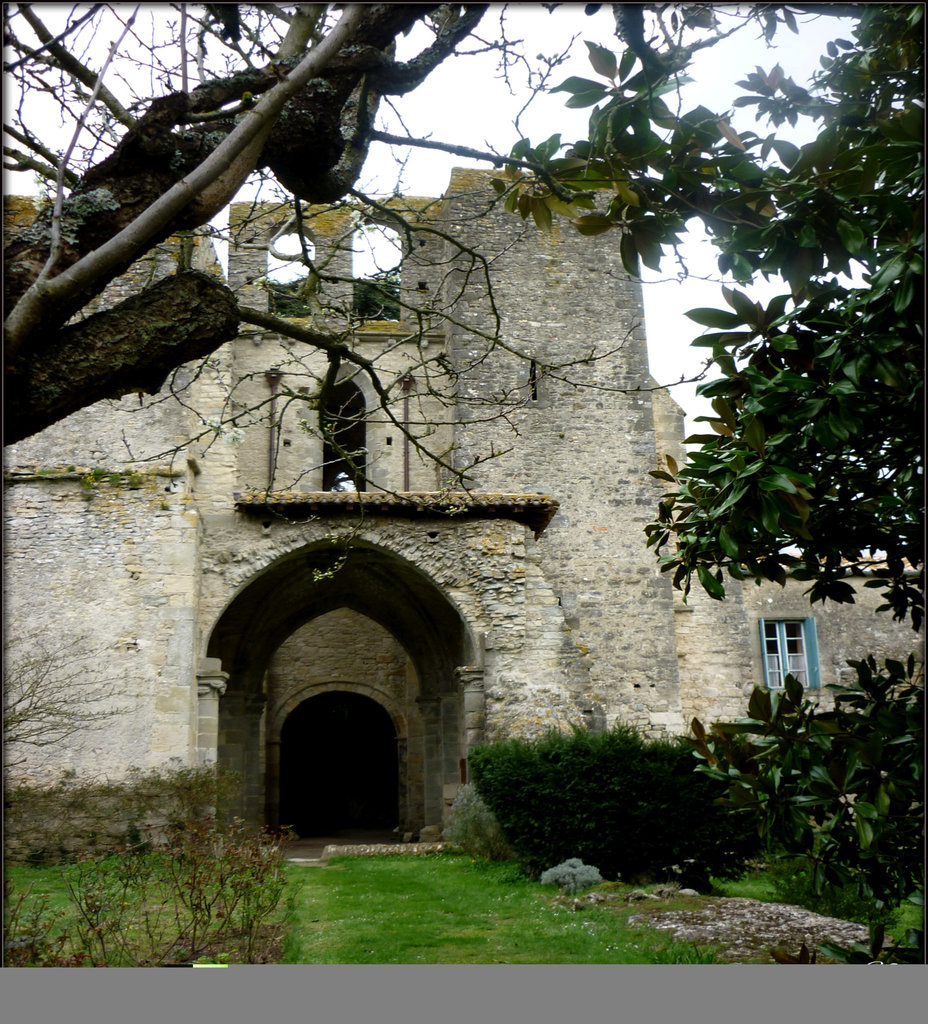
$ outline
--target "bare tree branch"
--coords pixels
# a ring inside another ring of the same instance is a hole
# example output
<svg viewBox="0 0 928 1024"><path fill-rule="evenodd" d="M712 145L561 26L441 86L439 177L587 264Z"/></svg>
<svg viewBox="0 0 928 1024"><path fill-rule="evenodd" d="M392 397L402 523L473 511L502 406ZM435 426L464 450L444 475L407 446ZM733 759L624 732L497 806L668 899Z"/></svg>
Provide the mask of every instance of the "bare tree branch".
<svg viewBox="0 0 928 1024"><path fill-rule="evenodd" d="M37 279L37 283L47 279L61 254L61 217L67 166L84 124L97 98L104 90L103 80L108 68L126 35L130 31L138 10L137 6L127 21L120 36L112 43L101 68L95 79L92 92L84 109L78 119L70 142L58 161L56 180L56 191L50 233L49 255Z"/></svg>
<svg viewBox="0 0 928 1024"><path fill-rule="evenodd" d="M53 37L41 20L33 13L31 4L21 4L18 9L24 18L33 29L48 51L63 68L76 79L91 89L95 89L98 76L79 61ZM100 86L99 97L119 122L131 129L136 121L132 116L106 87Z"/></svg>
<svg viewBox="0 0 928 1024"><path fill-rule="evenodd" d="M43 158L51 165L51 177L54 178L57 173L55 169L59 164L61 158L37 140L19 131L11 125L5 124L2 129L5 132ZM65 181L70 186L76 184L80 177L65 167Z"/></svg>
<svg viewBox="0 0 928 1024"><path fill-rule="evenodd" d="M30 361L17 376L17 388L8 388L5 397L5 442L11 444L95 401L135 392L155 394L172 369L179 364L207 355L237 335L239 322L233 295L221 282L197 271L168 277L115 306L64 328L43 351L42 359ZM73 358L74 351L82 352L80 361Z"/></svg>
<svg viewBox="0 0 928 1024"><path fill-rule="evenodd" d="M506 166L521 168L531 171L550 188L553 193L565 202L569 203L578 197L551 177L543 166L537 163L479 150L469 147L406 136L399 136L373 129L369 136L372 141L378 141L393 145L399 145L436 150L459 156L488 162L497 167Z"/></svg>
<svg viewBox="0 0 928 1024"><path fill-rule="evenodd" d="M80 637L53 644L43 630L16 637L6 645L3 697L4 768L10 767L10 750L15 746L45 747L54 745L78 732L105 727L112 718L126 710L113 704L119 693L116 680L99 680L92 689L86 685L86 676L94 667L95 655L86 638Z"/></svg>
<svg viewBox="0 0 928 1024"><path fill-rule="evenodd" d="M51 280L38 281L29 288L8 316L5 325L8 357L13 357L40 320L42 307L60 302L67 294L77 292L112 268L126 265L184 209L195 208L192 226L205 222L230 200L254 166L261 148L284 104L312 77L320 72L350 37L364 15L364 6L348 6L337 26L280 82L266 94L225 139L194 171L171 188L107 243L86 256Z"/></svg>

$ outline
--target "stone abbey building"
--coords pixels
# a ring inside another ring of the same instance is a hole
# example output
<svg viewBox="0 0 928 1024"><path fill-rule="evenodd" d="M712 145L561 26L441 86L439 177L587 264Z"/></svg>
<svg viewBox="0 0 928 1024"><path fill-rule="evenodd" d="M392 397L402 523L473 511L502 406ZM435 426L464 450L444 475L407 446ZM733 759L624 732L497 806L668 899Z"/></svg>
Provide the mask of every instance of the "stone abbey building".
<svg viewBox="0 0 928 1024"><path fill-rule="evenodd" d="M595 729L626 722L651 735L683 732L694 714L705 720L739 717L754 684L779 685L790 670L816 688L841 679L852 656L906 656L914 645L912 631L873 611L878 599L863 589L855 606L810 606L801 588L733 584L724 603L694 592L685 604L659 569L643 535L663 488L650 474L669 455L682 462L683 412L649 374L640 287L624 273L613 235L582 237L565 224L548 234L492 205L486 173L456 170L443 198L399 201L402 274L384 307L351 325L349 361L243 322L241 336L203 364L183 367L154 398L133 395L97 404L6 450L5 611L7 634L79 642L90 660L80 686L110 686L119 714L55 747L23 751L18 776L62 773L120 776L127 768L220 761L242 776L241 812L251 820L292 824L305 835L345 826L418 828L438 823L466 774L468 749L480 742L580 724ZM231 210L228 277L242 304L338 329L351 304L351 210L309 211L302 227L322 283L299 298L267 285L269 241L294 234L291 208L240 203ZM154 280L175 270L182 245L163 245L134 271ZM329 372L330 432L319 433L316 407L320 382ZM222 272L205 246L192 257L208 272Z"/></svg>

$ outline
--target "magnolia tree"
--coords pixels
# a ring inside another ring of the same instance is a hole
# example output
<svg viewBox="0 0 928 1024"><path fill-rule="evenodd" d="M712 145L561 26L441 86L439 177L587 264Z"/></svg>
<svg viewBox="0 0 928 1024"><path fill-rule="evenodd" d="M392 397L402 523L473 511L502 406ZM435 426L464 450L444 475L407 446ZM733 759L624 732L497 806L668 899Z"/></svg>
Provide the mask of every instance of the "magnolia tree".
<svg viewBox="0 0 928 1024"><path fill-rule="evenodd" d="M734 131L725 112L675 104L678 85L696 48L717 40L712 7L638 5L616 5L618 47L589 42L590 78L573 76L559 85L569 107L592 107L588 136L565 147L558 135L538 145L522 139L512 153L545 166L544 176L511 169L496 185L510 208L544 226L594 186L610 195L609 207L571 217L583 234L613 233L628 273L661 268L674 256L687 220L700 219L717 251L718 269L731 283L721 289L720 308L695 308L687 316L709 330L692 342L710 352L716 378L698 389L712 402L713 414L700 418L712 432L694 435L687 465L654 473L671 485L647 534L675 585L687 591L694 577L713 599L725 596L725 579L809 580L811 600L854 601L847 577L868 568L895 618L922 622L923 521L922 517L924 101L922 7L911 5L756 5L749 11L768 38L796 29L801 11L853 16L848 35L829 42L810 90L798 85L777 66L746 73L732 107L755 108L759 131ZM801 148L779 136L777 129L802 119L816 126L816 138ZM743 290L759 279L783 279L783 293L761 304ZM702 31L695 43L685 41L696 28Z"/></svg>

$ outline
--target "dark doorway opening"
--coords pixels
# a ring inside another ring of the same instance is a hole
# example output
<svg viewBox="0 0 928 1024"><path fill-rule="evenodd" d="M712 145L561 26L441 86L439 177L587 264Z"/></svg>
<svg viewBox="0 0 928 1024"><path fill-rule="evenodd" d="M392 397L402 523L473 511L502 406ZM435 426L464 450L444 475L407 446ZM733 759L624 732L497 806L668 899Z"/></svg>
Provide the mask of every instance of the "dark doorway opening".
<svg viewBox="0 0 928 1024"><path fill-rule="evenodd" d="M376 701L362 695L341 691L330 691L303 701L287 718L281 731L280 766L280 823L291 826L300 837L330 834L345 829L393 829L398 823L398 774L396 733L389 715Z"/></svg>

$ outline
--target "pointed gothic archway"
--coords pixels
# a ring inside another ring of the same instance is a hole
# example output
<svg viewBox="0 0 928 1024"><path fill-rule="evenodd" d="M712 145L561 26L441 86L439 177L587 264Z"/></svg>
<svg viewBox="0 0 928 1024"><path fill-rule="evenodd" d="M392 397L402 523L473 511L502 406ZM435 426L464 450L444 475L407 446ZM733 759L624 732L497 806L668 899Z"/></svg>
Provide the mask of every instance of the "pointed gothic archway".
<svg viewBox="0 0 928 1024"><path fill-rule="evenodd" d="M412 681L397 717L417 723L419 746L407 752L405 776L400 782L399 825L406 831L441 822L447 793L460 782L467 741L461 667L473 665L477 659L471 631L446 593L417 565L377 545L355 541L347 548L327 542L312 543L277 559L241 589L216 622L210 637L207 655L220 660L229 684L219 704L219 762L239 772L244 781L240 813L249 821L269 821L279 815L275 806L283 773L265 758L266 745L282 740L281 723L268 721L266 680L271 659L287 638L308 623L335 612L352 613L369 620L395 639L408 663L408 676ZM332 630L330 644L340 643L338 630Z"/></svg>

